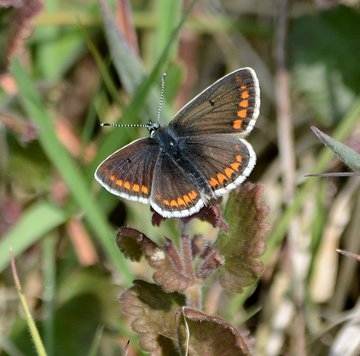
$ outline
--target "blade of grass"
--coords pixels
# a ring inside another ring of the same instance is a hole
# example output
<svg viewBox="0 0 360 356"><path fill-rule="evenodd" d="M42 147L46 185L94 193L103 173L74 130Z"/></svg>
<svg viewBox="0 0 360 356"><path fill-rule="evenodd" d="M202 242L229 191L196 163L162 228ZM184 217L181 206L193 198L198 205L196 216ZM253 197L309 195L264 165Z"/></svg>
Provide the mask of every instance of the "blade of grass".
<svg viewBox="0 0 360 356"><path fill-rule="evenodd" d="M99 355L100 349L101 340L103 336L104 327L103 326L99 326L98 329L97 329L92 342L90 346L89 353L88 351L87 356L94 356Z"/></svg>
<svg viewBox="0 0 360 356"><path fill-rule="evenodd" d="M360 155L354 150L338 141L333 139L329 136L324 133L314 126L310 126L312 130L318 138L336 154L346 165L354 171L359 172L360 170Z"/></svg>
<svg viewBox="0 0 360 356"><path fill-rule="evenodd" d="M178 24L181 17L181 9L182 11L184 0L175 0L171 1L165 0L160 0L156 2L156 8L158 23L155 36L156 44L154 53L156 57L160 57L164 48L166 48L176 27L176 24ZM167 53L166 60L164 61L166 64L175 59L177 55L178 42L171 41L171 45Z"/></svg>
<svg viewBox="0 0 360 356"><path fill-rule="evenodd" d="M44 324L43 331L43 338L46 349L50 356L54 354L55 347L54 340L54 310L55 306L54 303L56 284L56 259L55 255L56 239L56 234L49 234L43 239L42 246L42 272L44 280L43 287L43 315Z"/></svg>
<svg viewBox="0 0 360 356"><path fill-rule="evenodd" d="M62 224L66 221L67 215L60 209L46 202L41 201L27 208L19 222L9 231L3 237L0 243L0 273L10 264L9 248L12 248L15 258L30 246L41 238L50 231Z"/></svg>
<svg viewBox="0 0 360 356"><path fill-rule="evenodd" d="M39 356L45 356L47 355L42 341L40 335L33 318L32 317L24 295L22 289L19 277L18 276L14 256L10 250L11 267L14 280L17 291L26 319L27 324L36 350Z"/></svg>
<svg viewBox="0 0 360 356"><path fill-rule="evenodd" d="M115 20L112 12L107 2L103 0L99 0L105 33L112 58L115 67L124 87L129 94L133 95L136 90L145 77L146 73L143 65L140 59L130 46L121 32Z"/></svg>
<svg viewBox="0 0 360 356"><path fill-rule="evenodd" d="M30 78L17 59L12 63L11 72L18 85L21 102L28 116L38 127L39 140L47 156L59 173L63 178L76 201L84 212L88 223L99 240L100 244L119 271L126 282L130 282L132 279L124 259L117 251L113 232L105 218L93 195L89 194L90 189L80 169L72 159L60 142L57 136L50 117L44 109L45 105L43 104L37 91Z"/></svg>

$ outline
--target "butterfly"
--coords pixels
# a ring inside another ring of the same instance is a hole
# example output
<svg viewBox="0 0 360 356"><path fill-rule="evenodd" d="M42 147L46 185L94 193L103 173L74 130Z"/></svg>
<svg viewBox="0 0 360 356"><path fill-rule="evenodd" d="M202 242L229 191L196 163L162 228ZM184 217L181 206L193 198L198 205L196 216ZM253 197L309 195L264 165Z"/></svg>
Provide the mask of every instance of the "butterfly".
<svg viewBox="0 0 360 356"><path fill-rule="evenodd" d="M95 171L95 178L108 192L126 199L151 205L154 210L164 218L181 218L191 216L213 201L239 186L251 173L256 163L256 155L252 146L245 138L252 131L259 115L260 103L260 91L259 84L255 71L250 68L242 68L228 74L209 86L184 106L174 117L167 126L162 126L158 123L149 122L146 126L151 136L138 139L119 149L104 160Z"/></svg>

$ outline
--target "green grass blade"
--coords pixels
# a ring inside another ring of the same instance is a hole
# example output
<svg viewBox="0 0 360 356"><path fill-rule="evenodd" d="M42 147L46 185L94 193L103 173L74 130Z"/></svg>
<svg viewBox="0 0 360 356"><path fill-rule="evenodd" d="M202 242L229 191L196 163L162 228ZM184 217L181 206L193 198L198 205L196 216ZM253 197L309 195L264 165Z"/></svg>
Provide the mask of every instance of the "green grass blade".
<svg viewBox="0 0 360 356"><path fill-rule="evenodd" d="M167 46L170 40L172 44L167 52L166 64L172 60L175 60L177 56L178 42L170 39L181 17L181 13L183 6L183 0L175 0L171 1L165 0L160 0L156 2L156 9L158 22L158 26L156 28L156 52L157 58L161 56L162 52Z"/></svg>
<svg viewBox="0 0 360 356"><path fill-rule="evenodd" d="M22 289L19 277L18 276L14 257L11 250L10 252L11 266L17 292L26 318L26 322L28 326L33 343L38 355L41 356L46 356L47 354L43 343L36 325L34 320L32 316Z"/></svg>
<svg viewBox="0 0 360 356"><path fill-rule="evenodd" d="M338 141L333 139L318 129L314 126L312 126L311 129L322 142L328 147L351 169L356 172L360 172L360 156L357 152Z"/></svg>

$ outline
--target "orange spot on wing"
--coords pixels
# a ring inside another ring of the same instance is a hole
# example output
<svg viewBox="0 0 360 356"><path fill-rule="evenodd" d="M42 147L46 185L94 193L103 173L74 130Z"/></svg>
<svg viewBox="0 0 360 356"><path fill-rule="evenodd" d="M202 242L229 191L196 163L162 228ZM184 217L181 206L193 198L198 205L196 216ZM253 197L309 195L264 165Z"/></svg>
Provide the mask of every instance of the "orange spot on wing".
<svg viewBox="0 0 360 356"><path fill-rule="evenodd" d="M186 205L188 205L188 203L191 203L191 199L188 195L184 195L183 198Z"/></svg>
<svg viewBox="0 0 360 356"><path fill-rule="evenodd" d="M116 180L115 184L119 186L122 186L123 185L123 181L119 179L117 180Z"/></svg>
<svg viewBox="0 0 360 356"><path fill-rule="evenodd" d="M178 198L177 201L178 206L186 206L185 202L182 198Z"/></svg>
<svg viewBox="0 0 360 356"><path fill-rule="evenodd" d="M233 124L233 128L237 130L241 129L243 120L239 120L241 119L237 120L234 120Z"/></svg>
<svg viewBox="0 0 360 356"><path fill-rule="evenodd" d="M130 182L128 181L127 180L124 184L124 188L128 190L132 189L131 188Z"/></svg>
<svg viewBox="0 0 360 356"><path fill-rule="evenodd" d="M241 163L242 161L242 156L240 155L236 155L236 157L235 157L237 161L237 162Z"/></svg>
<svg viewBox="0 0 360 356"><path fill-rule="evenodd" d="M230 164L232 168L236 171L239 171L240 163L236 162Z"/></svg>
<svg viewBox="0 0 360 356"><path fill-rule="evenodd" d="M196 199L198 195L195 191L191 191L191 193L190 191L188 195L192 201Z"/></svg>
<svg viewBox="0 0 360 356"><path fill-rule="evenodd" d="M169 200L165 199L163 199L163 201L164 205L169 206L170 204Z"/></svg>
<svg viewBox="0 0 360 356"><path fill-rule="evenodd" d="M234 170L232 168L228 167L226 168L225 169L225 173L228 178L231 178L232 174L233 176Z"/></svg>
<svg viewBox="0 0 360 356"><path fill-rule="evenodd" d="M210 186L212 187L216 187L219 183L214 177L211 177L211 179L209 181Z"/></svg>
<svg viewBox="0 0 360 356"><path fill-rule="evenodd" d="M222 183L227 180L227 178L224 174L220 173L218 173L217 176L218 179L220 184L224 184Z"/></svg>
<svg viewBox="0 0 360 356"><path fill-rule="evenodd" d="M246 90L246 86L244 90L243 88L244 91L241 92L241 98L244 99L248 99L250 95L249 96L249 92Z"/></svg>
<svg viewBox="0 0 360 356"><path fill-rule="evenodd" d="M132 188L133 191L135 192L139 192L140 191L140 187L139 184L134 184Z"/></svg>
<svg viewBox="0 0 360 356"><path fill-rule="evenodd" d="M141 192L145 194L148 194L148 188L145 186L141 186Z"/></svg>
<svg viewBox="0 0 360 356"><path fill-rule="evenodd" d="M246 109L242 109L238 111L237 110L237 115L238 117L243 119L247 117L247 111Z"/></svg>
<svg viewBox="0 0 360 356"><path fill-rule="evenodd" d="M249 104L248 100L242 100L241 102L240 100L239 106L243 108L247 108L249 105Z"/></svg>
<svg viewBox="0 0 360 356"><path fill-rule="evenodd" d="M170 201L170 206L173 207L178 207L178 205L177 201L173 199L173 200Z"/></svg>

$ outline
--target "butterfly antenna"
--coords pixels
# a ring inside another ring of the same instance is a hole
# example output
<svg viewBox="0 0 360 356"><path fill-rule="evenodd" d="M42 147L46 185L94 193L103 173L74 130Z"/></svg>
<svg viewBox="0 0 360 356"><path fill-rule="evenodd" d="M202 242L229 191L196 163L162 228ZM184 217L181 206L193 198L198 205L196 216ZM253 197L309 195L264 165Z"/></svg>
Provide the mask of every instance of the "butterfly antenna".
<svg viewBox="0 0 360 356"><path fill-rule="evenodd" d="M161 86L161 90L159 104L157 116L157 122L155 126L154 125L151 121L151 120L146 124L118 124L106 122L100 124L100 126L105 127L140 127L149 129L150 131L154 130L155 131L160 125L160 119L162 108L164 98L165 86L166 73L163 73L162 76Z"/></svg>
<svg viewBox="0 0 360 356"><path fill-rule="evenodd" d="M163 73L162 75L161 86L161 90L159 104L157 118L157 124L160 124L160 119L162 108L164 98L165 86L166 73Z"/></svg>
<svg viewBox="0 0 360 356"><path fill-rule="evenodd" d="M143 124L118 124L106 122L102 123L100 123L100 126L105 127L146 127L149 125Z"/></svg>

